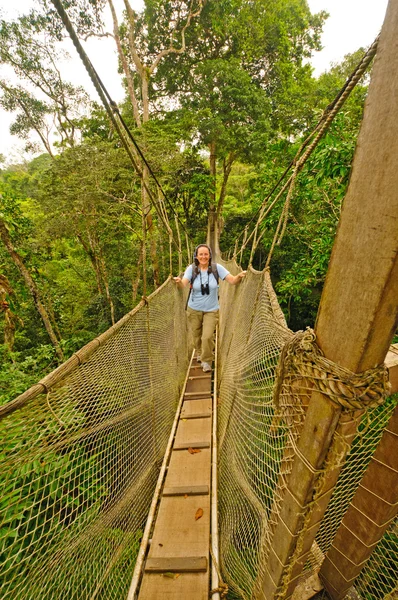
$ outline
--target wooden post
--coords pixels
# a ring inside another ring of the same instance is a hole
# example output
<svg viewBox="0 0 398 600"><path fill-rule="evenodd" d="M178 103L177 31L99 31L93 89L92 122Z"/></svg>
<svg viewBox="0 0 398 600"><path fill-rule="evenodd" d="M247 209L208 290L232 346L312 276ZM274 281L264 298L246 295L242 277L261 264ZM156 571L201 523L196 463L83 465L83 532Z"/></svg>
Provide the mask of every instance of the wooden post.
<svg viewBox="0 0 398 600"><path fill-rule="evenodd" d="M332 599L337 600L343 599L366 563L377 544L381 539L398 510L398 406L397 406L356 492L338 530L319 573L321 580Z"/></svg>
<svg viewBox="0 0 398 600"><path fill-rule="evenodd" d="M398 152L398 2L392 0L389 5L382 32L354 160L350 183L344 203L315 328L318 342L326 357L345 368L357 373L382 364L387 353L397 322L398 280L398 169L396 163ZM359 415L354 415L354 419L342 418L340 409L318 392L312 392L298 448L282 503L282 508L273 532L260 591L256 597L267 600L290 597L300 570L317 532L341 467L336 467L324 480L315 505L310 504L318 476L316 471L321 469L337 426L347 443L339 453L340 465L355 434L355 423ZM304 514L306 530L303 537Z"/></svg>

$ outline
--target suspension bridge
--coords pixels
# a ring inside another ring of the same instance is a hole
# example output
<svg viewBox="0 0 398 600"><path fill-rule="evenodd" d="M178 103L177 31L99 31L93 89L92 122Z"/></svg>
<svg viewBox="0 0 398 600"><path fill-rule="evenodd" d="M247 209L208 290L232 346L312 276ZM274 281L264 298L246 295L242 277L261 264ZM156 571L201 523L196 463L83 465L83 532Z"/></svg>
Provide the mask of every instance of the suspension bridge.
<svg viewBox="0 0 398 600"><path fill-rule="evenodd" d="M236 288L221 285L216 367L212 377L198 370L187 338L184 295L170 279L120 321L15 400L0 408L2 451L1 501L1 598L5 599L132 600L230 598L273 600L310 598L323 589L331 598L398 599L398 456L397 447L398 425L398 346L390 345L397 323L397 198L398 178L397 59L398 4L394 0L389 6L379 45L352 173L314 331L290 332L273 290L269 269L257 271L250 267L244 283ZM220 259L232 273L238 273L237 263Z"/></svg>

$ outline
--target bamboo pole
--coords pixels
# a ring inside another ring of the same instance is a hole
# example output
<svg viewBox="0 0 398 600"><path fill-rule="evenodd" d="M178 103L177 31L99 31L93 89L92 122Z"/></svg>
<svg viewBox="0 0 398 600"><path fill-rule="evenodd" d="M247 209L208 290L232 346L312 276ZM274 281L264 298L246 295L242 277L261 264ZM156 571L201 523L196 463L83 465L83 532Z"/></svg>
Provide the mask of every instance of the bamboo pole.
<svg viewBox="0 0 398 600"><path fill-rule="evenodd" d="M398 238L397 234L398 200L398 170L395 165L398 153L398 60L395 43L398 38L398 3L394 0L389 5L382 32L354 160L351 178L344 204L315 328L319 345L327 358L357 374L383 363L396 326L398 293ZM355 433L358 414L351 417L342 416L341 410L320 393L313 391L311 396L301 438L282 502L282 508L275 526L258 597L266 600L290 597L305 559L317 532L345 456ZM318 502L312 503L315 485L335 433L342 435L345 442L339 451L339 464L323 481L317 492Z"/></svg>

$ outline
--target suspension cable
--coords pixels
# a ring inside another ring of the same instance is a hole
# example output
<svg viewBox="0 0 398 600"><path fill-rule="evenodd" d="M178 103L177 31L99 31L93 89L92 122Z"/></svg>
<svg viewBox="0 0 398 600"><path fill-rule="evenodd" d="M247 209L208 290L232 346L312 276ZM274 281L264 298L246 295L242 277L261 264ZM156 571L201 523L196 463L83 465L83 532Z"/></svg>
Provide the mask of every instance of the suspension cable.
<svg viewBox="0 0 398 600"><path fill-rule="evenodd" d="M315 128L307 137L301 145L295 156L266 197L258 210L245 227L237 239L244 236L244 240L240 251L234 253L233 258L236 259L237 255L242 253L252 238L256 238L254 243L255 247L251 254L250 260L251 262L255 249L263 236L264 231L257 237L256 233L260 223L275 205L288 186L289 188L288 196L290 201L297 174L303 167L305 163L329 127L333 120L348 97L361 78L375 56L380 35L378 35L347 80L334 99L325 109ZM293 166L293 171L278 194L271 204L267 207L267 203L286 176ZM287 211L284 207L284 219L279 223L283 224L281 235L279 233L281 225L278 223L278 230L276 234L280 242L285 230L287 222ZM251 234L247 237L247 227L257 218L256 224ZM276 240L273 241L272 250L273 250ZM306 148L306 152L302 153Z"/></svg>
<svg viewBox="0 0 398 600"><path fill-rule="evenodd" d="M176 214L173 208L155 175L125 122L121 116L116 103L113 101L87 55L81 44L65 10L62 5L60 0L51 0L57 11L90 77L93 84L120 139L129 157L134 168L139 176L151 202L168 231L171 227L158 207L158 203L155 199L144 178L143 173L130 147L116 118L114 113L116 113L124 129L153 178L173 212ZM173 235L173 242L178 247ZM184 227L183 223L180 224Z"/></svg>
<svg viewBox="0 0 398 600"><path fill-rule="evenodd" d="M121 114L117 105L110 96L105 86L100 78L96 72L94 68L93 68L96 75L99 83L108 99L110 105L113 111L117 114L120 121L123 127L129 138L137 150L140 156L158 187L163 196L173 213L176 219L178 219L182 227L185 229L184 225L181 220L179 216L175 211L173 206L152 169L140 147L132 134L130 129L124 120Z"/></svg>

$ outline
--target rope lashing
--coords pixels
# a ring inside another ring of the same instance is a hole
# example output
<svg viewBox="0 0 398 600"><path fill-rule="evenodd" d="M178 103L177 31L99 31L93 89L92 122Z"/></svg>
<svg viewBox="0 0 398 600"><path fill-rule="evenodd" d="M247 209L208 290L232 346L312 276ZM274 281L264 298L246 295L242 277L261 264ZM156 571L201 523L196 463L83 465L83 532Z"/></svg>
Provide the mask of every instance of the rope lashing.
<svg viewBox="0 0 398 600"><path fill-rule="evenodd" d="M227 584L219 584L221 585L218 588L214 588L210 593L210 598L213 594L218 593L221 595L221 598L226 598L228 593L229 589Z"/></svg>
<svg viewBox="0 0 398 600"><path fill-rule="evenodd" d="M212 546L211 539L209 547L214 567L216 569L219 581L218 587L211 590L209 596L211 599L214 594L219 593L222 598L226 598L229 590L229 586L225 583L223 581L219 566L213 551Z"/></svg>
<svg viewBox="0 0 398 600"><path fill-rule="evenodd" d="M284 347L281 354L274 391L274 402L278 406L280 392L286 393L286 386L290 388L290 383L293 379L302 378L307 380L311 388L317 390L328 397L332 402L346 411L354 411L360 409L366 409L381 405L390 392L390 386L387 368L383 365L359 373L355 373L327 359L317 344L315 332L308 327L307 330L298 332Z"/></svg>

